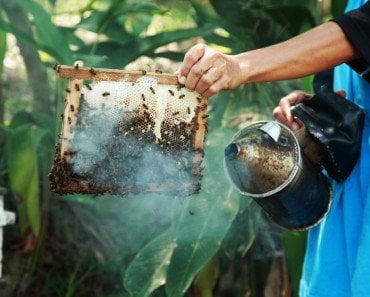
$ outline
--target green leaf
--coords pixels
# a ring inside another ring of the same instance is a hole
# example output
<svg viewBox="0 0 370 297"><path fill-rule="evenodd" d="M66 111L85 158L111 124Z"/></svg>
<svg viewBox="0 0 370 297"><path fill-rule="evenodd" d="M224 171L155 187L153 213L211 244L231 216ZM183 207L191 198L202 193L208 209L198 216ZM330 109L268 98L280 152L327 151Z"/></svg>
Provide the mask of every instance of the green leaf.
<svg viewBox="0 0 370 297"><path fill-rule="evenodd" d="M71 50L69 48L68 43L57 26L54 25L51 21L51 16L44 10L42 6L34 1L30 0L17 0L26 10L29 13L33 16L33 20L36 30L38 43L42 45L42 47L48 49L48 53L54 53L53 55L57 60L60 63L70 64L73 63L73 58Z"/></svg>
<svg viewBox="0 0 370 297"><path fill-rule="evenodd" d="M7 39L6 41L7 33L4 31L0 31L0 76L2 75L3 71L3 63L7 49ZM0 19L2 20L2 15L0 15Z"/></svg>
<svg viewBox="0 0 370 297"><path fill-rule="evenodd" d="M245 3L247 1L232 1L214 0L210 0L210 2L218 14L224 18L227 22L239 27L250 28L256 25L256 23L262 20L261 15L262 11L253 4Z"/></svg>
<svg viewBox="0 0 370 297"><path fill-rule="evenodd" d="M310 26L315 26L316 24L314 18L309 9L305 7L298 5L280 5L276 6L268 7L265 10L275 21L280 24L282 28L288 32L292 37L300 33L304 25L308 24Z"/></svg>
<svg viewBox="0 0 370 297"><path fill-rule="evenodd" d="M39 187L40 183L40 167L38 161L42 145L47 139L49 144L53 138L53 131L54 124L49 116L41 115L36 115L23 111L16 113L7 131L7 135L6 152L8 160L8 166L11 188L18 197L20 201L20 215L21 229L24 230L29 226L35 235L38 236L40 225L40 191Z"/></svg>
<svg viewBox="0 0 370 297"><path fill-rule="evenodd" d="M142 38L136 38L122 44L115 42L103 42L99 43L96 54L104 56L107 58L102 65L97 65L101 67L112 67L117 68L122 67L133 61L143 55L151 56L155 55L154 50L161 46L177 41L185 40L189 38L208 35L212 33L214 29L213 25L191 29L177 30L159 33L155 35Z"/></svg>
<svg viewBox="0 0 370 297"><path fill-rule="evenodd" d="M348 1L346 0L336 0L331 2L331 12L333 17L336 17L344 12L346 5Z"/></svg>
<svg viewBox="0 0 370 297"><path fill-rule="evenodd" d="M60 200L70 202L72 203L84 205L91 206L95 205L95 200L93 200L90 196L74 194L75 195L65 195L56 197Z"/></svg>
<svg viewBox="0 0 370 297"><path fill-rule="evenodd" d="M36 134L36 127L25 125L8 132L7 138L7 149L8 161L9 175L12 189L25 206L26 208L27 219L22 219L23 222L29 223L34 234L38 237L40 225L39 186L39 170L37 162L37 153L34 148L34 142ZM21 226L21 230L25 230L25 226Z"/></svg>
<svg viewBox="0 0 370 297"><path fill-rule="evenodd" d="M179 218L176 227L176 242L178 246L173 253L167 275L166 293L170 296L182 296L188 288L196 275L205 264L209 262L219 249L225 236L231 225L239 209L239 195L231 188L223 169L223 151L229 139L228 130L219 128L211 133L207 147L204 174L201 193L197 196L189 198L187 207Z"/></svg>
<svg viewBox="0 0 370 297"><path fill-rule="evenodd" d="M173 236L174 236L172 228L170 228L150 242L142 249L137 253L135 258L126 271L124 279L124 283L126 288L132 296L141 297L148 296L157 288L165 284L166 280L166 272L173 252L176 246Z"/></svg>
<svg viewBox="0 0 370 297"><path fill-rule="evenodd" d="M1 18L0 19L0 29L7 32L11 33L16 36L23 39L24 40L34 46L38 48L42 49L42 46L37 43L33 38L27 35L23 32L11 24L5 21ZM45 50L46 52L48 51L46 50Z"/></svg>
<svg viewBox="0 0 370 297"><path fill-rule="evenodd" d="M293 296L298 296L299 286L299 282L301 277L302 269L306 247L307 232L287 231L283 233L283 240L285 255L286 255L287 265L289 275L292 286L293 292Z"/></svg>

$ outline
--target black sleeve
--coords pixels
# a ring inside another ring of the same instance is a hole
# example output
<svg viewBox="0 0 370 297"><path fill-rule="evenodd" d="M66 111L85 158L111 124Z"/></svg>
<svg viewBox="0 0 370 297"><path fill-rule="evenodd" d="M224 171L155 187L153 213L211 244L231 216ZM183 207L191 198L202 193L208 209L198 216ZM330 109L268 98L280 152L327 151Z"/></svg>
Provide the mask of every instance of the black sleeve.
<svg viewBox="0 0 370 297"><path fill-rule="evenodd" d="M370 81L370 0L364 5L357 9L341 15L333 20L335 22L340 26L347 37L354 46L361 53L361 58L348 62L348 64L362 76L367 80Z"/></svg>

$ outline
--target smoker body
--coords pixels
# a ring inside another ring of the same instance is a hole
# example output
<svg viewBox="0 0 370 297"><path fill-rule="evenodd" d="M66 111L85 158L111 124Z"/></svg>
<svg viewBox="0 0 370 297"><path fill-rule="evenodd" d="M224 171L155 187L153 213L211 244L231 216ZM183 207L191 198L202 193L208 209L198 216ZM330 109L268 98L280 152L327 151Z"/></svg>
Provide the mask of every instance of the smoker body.
<svg viewBox="0 0 370 297"><path fill-rule="evenodd" d="M225 169L231 182L241 194L251 197L258 203L274 222L287 229L294 230L304 230L312 227L319 223L328 211L331 203L332 194L330 185L320 168L311 162L301 151L300 144L292 131L282 124L275 122L257 122L246 127L234 136L225 150Z"/></svg>

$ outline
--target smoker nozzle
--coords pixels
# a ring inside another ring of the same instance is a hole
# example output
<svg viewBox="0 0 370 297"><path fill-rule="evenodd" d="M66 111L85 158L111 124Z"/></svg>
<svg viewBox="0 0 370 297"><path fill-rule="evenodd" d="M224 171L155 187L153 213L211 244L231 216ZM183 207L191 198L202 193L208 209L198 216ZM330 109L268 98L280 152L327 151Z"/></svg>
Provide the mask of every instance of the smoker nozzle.
<svg viewBox="0 0 370 297"><path fill-rule="evenodd" d="M231 160L236 159L238 155L240 150L240 146L234 143L230 143L225 149L224 153L227 160Z"/></svg>

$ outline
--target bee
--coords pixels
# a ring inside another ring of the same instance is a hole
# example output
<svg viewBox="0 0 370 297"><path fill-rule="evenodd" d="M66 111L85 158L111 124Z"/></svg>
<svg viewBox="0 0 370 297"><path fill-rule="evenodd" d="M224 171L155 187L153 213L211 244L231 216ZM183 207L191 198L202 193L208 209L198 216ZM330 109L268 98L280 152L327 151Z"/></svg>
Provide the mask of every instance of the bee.
<svg viewBox="0 0 370 297"><path fill-rule="evenodd" d="M61 68L61 66L57 63L55 63L53 67L53 70L59 72L59 71Z"/></svg>
<svg viewBox="0 0 370 297"><path fill-rule="evenodd" d="M173 113L172 112L172 116L173 116L177 115L181 112L177 111Z"/></svg>
<svg viewBox="0 0 370 297"><path fill-rule="evenodd" d="M199 104L200 102L201 104L201 97L196 97L196 98Z"/></svg>
<svg viewBox="0 0 370 297"><path fill-rule="evenodd" d="M109 92L105 92L101 95L105 97L110 95L110 93Z"/></svg>
<svg viewBox="0 0 370 297"><path fill-rule="evenodd" d="M195 213L191 210L189 210L189 213L192 217L194 214Z"/></svg>
<svg viewBox="0 0 370 297"><path fill-rule="evenodd" d="M90 69L89 71L92 75L96 75L96 73L95 69L91 68Z"/></svg>
<svg viewBox="0 0 370 297"><path fill-rule="evenodd" d="M143 100L144 101L145 101L145 97L144 94L141 94L141 96Z"/></svg>
<svg viewBox="0 0 370 297"><path fill-rule="evenodd" d="M68 117L67 120L68 120L68 124L71 124L72 122L70 117Z"/></svg>
<svg viewBox="0 0 370 297"><path fill-rule="evenodd" d="M146 109L148 109L148 106L145 104L143 104L143 107Z"/></svg>
<svg viewBox="0 0 370 297"><path fill-rule="evenodd" d="M77 71L79 68L79 64L77 62L74 67Z"/></svg>
<svg viewBox="0 0 370 297"><path fill-rule="evenodd" d="M84 99L84 94L81 94L80 97L80 101L83 101Z"/></svg>
<svg viewBox="0 0 370 297"><path fill-rule="evenodd" d="M190 107L187 107L187 113L190 114L191 112Z"/></svg>
<svg viewBox="0 0 370 297"><path fill-rule="evenodd" d="M171 95L174 96L174 92L172 90L168 90Z"/></svg>
<svg viewBox="0 0 370 297"><path fill-rule="evenodd" d="M77 92L80 91L80 87L79 84L76 83L75 86L75 88Z"/></svg>
<svg viewBox="0 0 370 297"><path fill-rule="evenodd" d="M68 93L70 93L72 91L68 88L67 88L64 90Z"/></svg>
<svg viewBox="0 0 370 297"><path fill-rule="evenodd" d="M69 156L71 156L75 154L75 152L71 151L66 151L65 150L64 155Z"/></svg>
<svg viewBox="0 0 370 297"><path fill-rule="evenodd" d="M74 105L71 104L70 107L71 112L74 112L75 108L74 110Z"/></svg>
<svg viewBox="0 0 370 297"><path fill-rule="evenodd" d="M154 94L155 94L155 91L153 87L150 87L150 91Z"/></svg>
<svg viewBox="0 0 370 297"><path fill-rule="evenodd" d="M142 75L146 75L147 74L146 70L141 70Z"/></svg>
<svg viewBox="0 0 370 297"><path fill-rule="evenodd" d="M203 115L202 118L205 119L209 117L209 115Z"/></svg>
<svg viewBox="0 0 370 297"><path fill-rule="evenodd" d="M85 85L87 89L91 91L92 89L92 87L88 84Z"/></svg>
<svg viewBox="0 0 370 297"><path fill-rule="evenodd" d="M185 94L183 94L179 96L179 99L181 99L185 97Z"/></svg>
<svg viewBox="0 0 370 297"><path fill-rule="evenodd" d="M162 71L158 69L154 71L157 73L162 74Z"/></svg>
<svg viewBox="0 0 370 297"><path fill-rule="evenodd" d="M64 114L62 114L64 113L60 114L61 119L63 120L64 118Z"/></svg>

